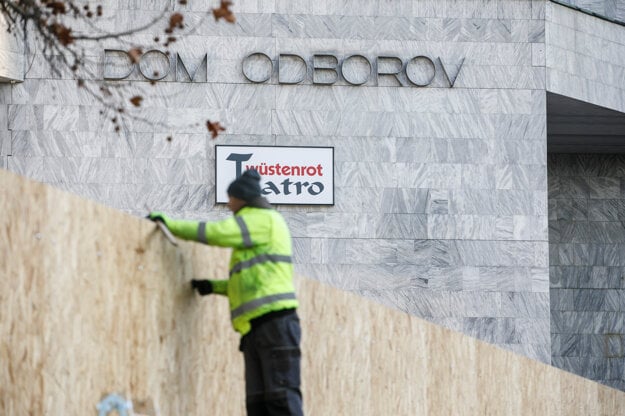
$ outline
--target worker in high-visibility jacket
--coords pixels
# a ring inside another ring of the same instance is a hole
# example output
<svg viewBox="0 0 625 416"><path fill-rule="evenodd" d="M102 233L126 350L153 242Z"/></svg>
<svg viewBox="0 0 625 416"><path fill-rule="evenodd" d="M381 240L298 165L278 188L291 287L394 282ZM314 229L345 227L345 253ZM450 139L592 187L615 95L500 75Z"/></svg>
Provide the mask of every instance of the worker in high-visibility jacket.
<svg viewBox="0 0 625 416"><path fill-rule="evenodd" d="M192 280L191 285L201 296L213 293L228 296L232 326L242 336L239 349L243 352L245 364L246 396L247 415L302 415L302 397L300 389L300 368L301 356L300 347L301 331L296 309L298 305L293 284L292 250L290 233L284 218L261 196L260 175L254 170L247 170L228 187L228 208L235 214L232 218L215 222L203 222L172 219L160 212L151 212L148 217L155 221L162 221L177 237L213 245L232 248L228 280Z"/></svg>

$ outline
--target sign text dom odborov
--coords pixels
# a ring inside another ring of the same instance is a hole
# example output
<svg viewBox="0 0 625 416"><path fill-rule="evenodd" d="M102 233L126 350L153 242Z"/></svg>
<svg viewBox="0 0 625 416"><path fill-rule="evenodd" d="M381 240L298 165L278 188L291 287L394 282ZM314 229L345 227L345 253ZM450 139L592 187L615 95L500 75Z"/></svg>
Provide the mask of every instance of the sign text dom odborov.
<svg viewBox="0 0 625 416"><path fill-rule="evenodd" d="M462 69L465 59L461 58L457 62L451 63L443 58L417 54L407 57L388 54L373 56L355 53L341 54L329 52L315 53L309 56L293 53L280 53L273 57L261 52L253 52L241 59L240 71L247 81L253 83L332 85L337 84L357 86L363 85L376 86L381 84L414 87L426 87L432 85L453 87ZM207 54L195 58L184 57L179 53L168 53L158 50L149 50L132 59L128 51L114 49L104 49L104 79L112 81L117 80L135 80L189 82L206 82L210 63Z"/></svg>

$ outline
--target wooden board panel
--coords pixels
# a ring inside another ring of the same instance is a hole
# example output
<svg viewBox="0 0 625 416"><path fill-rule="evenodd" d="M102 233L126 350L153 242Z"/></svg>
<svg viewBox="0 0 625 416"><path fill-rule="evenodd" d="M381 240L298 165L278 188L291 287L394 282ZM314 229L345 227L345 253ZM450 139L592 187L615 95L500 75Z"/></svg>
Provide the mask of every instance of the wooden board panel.
<svg viewBox="0 0 625 416"><path fill-rule="evenodd" d="M228 251L186 242L174 248L151 223L0 170L0 314L0 415L97 414L95 406L106 394L117 392L132 400L137 408L147 402L162 415L244 414L243 368L236 335L229 327L227 301L222 296L199 297L192 292L187 281L194 277L226 277ZM298 276L297 282L303 331L303 387L306 412L311 415L520 415L620 414L625 405L625 394L388 308L366 299ZM144 414L157 414L147 406Z"/></svg>

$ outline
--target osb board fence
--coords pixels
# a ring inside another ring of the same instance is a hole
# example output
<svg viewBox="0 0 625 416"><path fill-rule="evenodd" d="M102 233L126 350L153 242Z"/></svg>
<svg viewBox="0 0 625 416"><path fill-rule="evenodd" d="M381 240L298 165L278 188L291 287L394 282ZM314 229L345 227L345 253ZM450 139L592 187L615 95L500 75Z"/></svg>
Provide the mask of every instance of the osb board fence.
<svg viewBox="0 0 625 416"><path fill-rule="evenodd" d="M201 298L192 292L187 282L193 277L221 277L227 275L227 251L188 242L174 248L149 221L134 217L0 170L0 411L0 415L97 415L96 405L109 393L119 393L132 402L136 413L167 416L194 415L242 415L244 399L243 368L236 334L229 328L226 298L212 296ZM625 407L625 394L426 322L345 292L299 277L297 282L303 331L303 387L306 415L442 415L620 415Z"/></svg>

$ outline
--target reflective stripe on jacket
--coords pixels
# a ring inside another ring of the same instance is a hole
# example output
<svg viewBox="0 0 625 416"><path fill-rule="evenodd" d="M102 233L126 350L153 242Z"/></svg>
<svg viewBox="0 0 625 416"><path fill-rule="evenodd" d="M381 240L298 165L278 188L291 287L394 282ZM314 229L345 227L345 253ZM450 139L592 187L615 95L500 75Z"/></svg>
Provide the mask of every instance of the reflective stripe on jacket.
<svg viewBox="0 0 625 416"><path fill-rule="evenodd" d="M272 311L298 307L293 284L292 250L290 232L282 216L274 209L243 207L233 217L217 222L202 222L179 220L168 220L167 224L174 234L187 239L192 239L212 245L232 248L228 280L212 280L214 293L228 295L232 324L235 330L244 335L251 329L249 321Z"/></svg>

